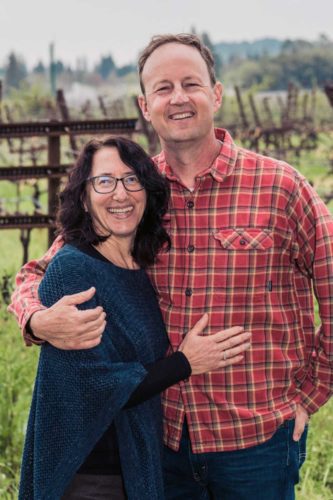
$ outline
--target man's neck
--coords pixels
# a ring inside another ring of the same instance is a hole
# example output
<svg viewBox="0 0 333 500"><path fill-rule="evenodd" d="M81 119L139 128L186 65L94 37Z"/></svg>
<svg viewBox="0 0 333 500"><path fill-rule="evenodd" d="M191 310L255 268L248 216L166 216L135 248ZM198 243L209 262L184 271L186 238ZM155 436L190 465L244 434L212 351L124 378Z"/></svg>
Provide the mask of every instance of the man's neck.
<svg viewBox="0 0 333 500"><path fill-rule="evenodd" d="M195 179L198 173L211 166L220 152L221 143L213 136L203 142L199 141L182 143L162 144L166 161L185 186L192 190L195 186Z"/></svg>

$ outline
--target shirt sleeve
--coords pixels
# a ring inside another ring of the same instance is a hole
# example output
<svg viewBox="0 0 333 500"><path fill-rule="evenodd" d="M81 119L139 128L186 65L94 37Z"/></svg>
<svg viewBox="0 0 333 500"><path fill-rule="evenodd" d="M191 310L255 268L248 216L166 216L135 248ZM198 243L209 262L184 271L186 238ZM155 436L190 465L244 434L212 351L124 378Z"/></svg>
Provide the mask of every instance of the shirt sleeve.
<svg viewBox="0 0 333 500"><path fill-rule="evenodd" d="M27 346L34 344L41 344L44 342L35 337L27 328L27 324L33 313L46 308L39 301L38 288L44 276L47 267L50 262L59 249L63 246L63 241L59 235L50 248L42 258L38 260L33 260L24 265L16 276L16 287L11 298L11 302L8 307L8 311L14 314L21 330L24 340Z"/></svg>
<svg viewBox="0 0 333 500"><path fill-rule="evenodd" d="M295 260L300 272L297 289L301 316L305 333L305 342L308 354L308 364L305 375L300 384L300 402L310 415L318 410L329 398L332 394L333 370L333 219L325 204L305 179L301 179L298 189L290 204L290 218L295 236ZM315 334L313 326L309 328L305 323L305 311L313 310L313 303L307 303L305 295L302 295L302 279L306 279L313 287L314 293L318 302L321 325Z"/></svg>
<svg viewBox="0 0 333 500"><path fill-rule="evenodd" d="M143 402L162 392L167 388L191 376L191 366L185 355L182 352L178 351L169 356L145 367L147 374L144 379L134 391L131 395L125 407L126 408L130 408Z"/></svg>

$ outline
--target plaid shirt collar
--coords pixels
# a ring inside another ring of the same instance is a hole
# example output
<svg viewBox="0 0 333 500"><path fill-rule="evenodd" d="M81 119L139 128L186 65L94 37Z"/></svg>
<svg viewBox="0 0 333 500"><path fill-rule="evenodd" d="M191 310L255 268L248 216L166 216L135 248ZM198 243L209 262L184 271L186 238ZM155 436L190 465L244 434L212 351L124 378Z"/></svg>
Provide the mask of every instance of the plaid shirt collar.
<svg viewBox="0 0 333 500"><path fill-rule="evenodd" d="M210 174L216 181L221 182L228 176L232 174L236 163L239 149L234 143L229 133L225 129L219 128L215 128L215 137L221 142L221 149L219 154L213 163L207 168L200 172L199 176L204 176ZM155 156L154 160L161 174L166 177L170 181L179 181L178 176L173 171L172 167L167 163L163 149L159 155Z"/></svg>

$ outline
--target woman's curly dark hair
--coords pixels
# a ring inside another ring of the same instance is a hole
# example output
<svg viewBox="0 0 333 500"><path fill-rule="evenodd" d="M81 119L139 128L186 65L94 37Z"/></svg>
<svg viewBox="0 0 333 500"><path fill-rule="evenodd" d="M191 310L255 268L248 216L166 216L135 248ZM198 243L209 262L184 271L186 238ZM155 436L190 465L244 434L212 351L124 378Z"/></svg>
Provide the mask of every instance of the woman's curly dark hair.
<svg viewBox="0 0 333 500"><path fill-rule="evenodd" d="M96 234L90 215L85 210L83 204L86 192L86 182L91 174L93 158L97 151L106 147L116 148L122 161L134 171L145 189L147 198L146 207L136 233L132 253L133 258L140 267L147 267L156 261L158 252L163 248L168 251L171 245L170 238L163 225L163 217L167 211L169 198L169 186L167 180L160 175L153 161L139 145L128 139L121 137L111 137L101 140L93 139L85 145L76 162L71 172L66 186L60 195L60 205L57 218L58 226L58 232L66 243L76 240L83 241L95 245L106 240L109 237Z"/></svg>

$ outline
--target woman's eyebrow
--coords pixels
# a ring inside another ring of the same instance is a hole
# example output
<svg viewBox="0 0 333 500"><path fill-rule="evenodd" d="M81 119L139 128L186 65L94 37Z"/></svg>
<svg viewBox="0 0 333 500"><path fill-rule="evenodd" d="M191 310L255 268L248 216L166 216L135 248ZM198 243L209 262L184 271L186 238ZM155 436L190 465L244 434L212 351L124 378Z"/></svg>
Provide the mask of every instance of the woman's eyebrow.
<svg viewBox="0 0 333 500"><path fill-rule="evenodd" d="M104 173L100 173L94 176L94 177L109 176L115 177L115 175L113 173L109 172L102 172ZM135 174L136 173L132 170L127 170L129 171L125 171L123 175Z"/></svg>

